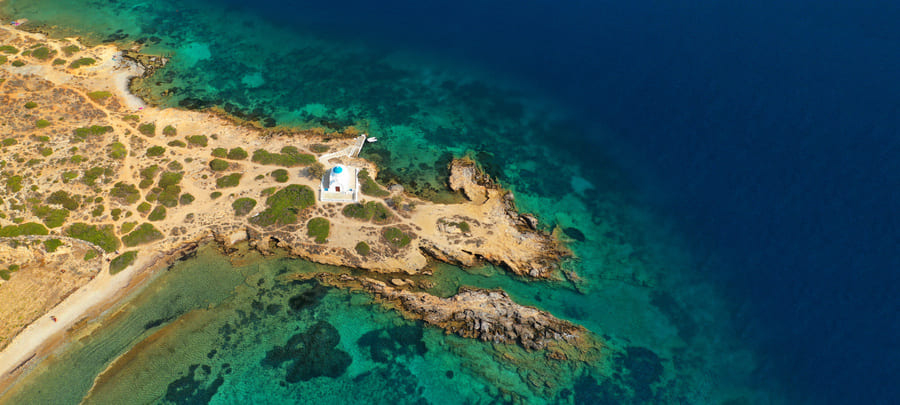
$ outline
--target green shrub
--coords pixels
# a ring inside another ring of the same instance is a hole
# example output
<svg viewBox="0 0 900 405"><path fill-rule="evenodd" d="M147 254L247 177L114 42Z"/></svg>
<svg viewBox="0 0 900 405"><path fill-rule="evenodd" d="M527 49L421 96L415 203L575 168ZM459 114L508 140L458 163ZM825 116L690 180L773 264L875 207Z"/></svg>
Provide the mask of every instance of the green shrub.
<svg viewBox="0 0 900 405"><path fill-rule="evenodd" d="M216 180L216 184L217 188L226 188L238 186L243 173L233 173L228 175L221 177Z"/></svg>
<svg viewBox="0 0 900 405"><path fill-rule="evenodd" d="M314 237L317 243L326 243L330 230L330 222L325 218L317 217L309 220L307 224L307 232L308 236Z"/></svg>
<svg viewBox="0 0 900 405"><path fill-rule="evenodd" d="M186 194L182 194L179 198L179 204L182 205L188 205L192 203L195 199L195 197L188 193L184 193Z"/></svg>
<svg viewBox="0 0 900 405"><path fill-rule="evenodd" d="M8 60L8 58L6 56L2 55L0 55L0 65L1 65L5 64ZM0 80L0 82L1 84L3 80L5 80L5 79L2 80Z"/></svg>
<svg viewBox="0 0 900 405"><path fill-rule="evenodd" d="M92 186L98 177L103 176L111 177L114 173L111 168L93 167L84 172L81 180L85 185Z"/></svg>
<svg viewBox="0 0 900 405"><path fill-rule="evenodd" d="M77 138L81 140L85 140L89 136L100 136L112 131L114 129L110 126L104 126L94 125L90 127L83 127L74 129L74 134Z"/></svg>
<svg viewBox="0 0 900 405"><path fill-rule="evenodd" d="M45 157L46 157L50 156L53 152L53 149L49 147L45 147L40 149L40 154Z"/></svg>
<svg viewBox="0 0 900 405"><path fill-rule="evenodd" d="M186 137L186 139L189 144L198 146L205 147L208 145L208 140L206 136L202 135L194 135Z"/></svg>
<svg viewBox="0 0 900 405"><path fill-rule="evenodd" d="M239 147L230 150L227 155L227 158L233 160L243 160L247 158L248 157L248 153L243 149Z"/></svg>
<svg viewBox="0 0 900 405"><path fill-rule="evenodd" d="M73 45L68 45L70 46L63 47L62 50L65 55L65 56L69 57L80 50L79 46Z"/></svg>
<svg viewBox="0 0 900 405"><path fill-rule="evenodd" d="M312 144L310 148L312 152L317 153L322 153L327 152L330 148L329 146L321 144Z"/></svg>
<svg viewBox="0 0 900 405"><path fill-rule="evenodd" d="M254 151L251 161L265 165L274 165L287 167L302 166L310 165L316 161L313 155L300 153L295 147L289 146L282 148L281 153L271 153L261 149Z"/></svg>
<svg viewBox="0 0 900 405"><path fill-rule="evenodd" d="M167 126L163 128L163 134L166 136L176 136L177 132L176 128L170 125L167 125Z"/></svg>
<svg viewBox="0 0 900 405"><path fill-rule="evenodd" d="M229 168L229 164L227 161L220 159L217 158L212 160L209 163L209 167L214 171L224 171L228 169Z"/></svg>
<svg viewBox="0 0 900 405"><path fill-rule="evenodd" d="M210 198L212 199L216 199L222 196L222 193L218 191L217 191L210 193Z"/></svg>
<svg viewBox="0 0 900 405"><path fill-rule="evenodd" d="M142 202L142 203L138 205L137 210L138 212L145 213L149 212L152 206L147 202Z"/></svg>
<svg viewBox="0 0 900 405"><path fill-rule="evenodd" d="M178 140L169 141L167 145L171 147L186 147L186 144L182 141Z"/></svg>
<svg viewBox="0 0 900 405"><path fill-rule="evenodd" d="M58 66L63 65L67 63L68 62L64 59L56 58L58 59L54 59L54 60L52 63L53 66Z"/></svg>
<svg viewBox="0 0 900 405"><path fill-rule="evenodd" d="M65 222L70 212L69 210L64 208L60 209L57 209L42 205L34 205L32 208L32 213L37 217L41 219L48 228L56 228L62 226Z"/></svg>
<svg viewBox="0 0 900 405"><path fill-rule="evenodd" d="M158 221L162 220L166 218L166 207L161 205L157 205L149 215L148 218L151 221Z"/></svg>
<svg viewBox="0 0 900 405"><path fill-rule="evenodd" d="M183 166L180 162L176 161L173 160L167 164L167 169L171 171L179 171L183 170Z"/></svg>
<svg viewBox="0 0 900 405"><path fill-rule="evenodd" d="M15 54L19 52L18 49L10 45L2 45L4 46L0 46L0 52L6 53L9 54Z"/></svg>
<svg viewBox="0 0 900 405"><path fill-rule="evenodd" d="M137 222L131 221L122 224L120 231L121 234L126 234L132 230L137 224Z"/></svg>
<svg viewBox="0 0 900 405"><path fill-rule="evenodd" d="M243 216L248 214L257 205L257 201L251 198L245 198L240 198L234 201L232 204L233 209L236 216Z"/></svg>
<svg viewBox="0 0 900 405"><path fill-rule="evenodd" d="M376 197L384 197L389 195L390 193L382 188L371 178L366 170L361 170L359 173L359 179L362 184L360 188L363 194Z"/></svg>
<svg viewBox="0 0 900 405"><path fill-rule="evenodd" d="M45 60L49 58L51 53L50 49L46 46L42 46L32 51L31 56L37 59L41 60Z"/></svg>
<svg viewBox="0 0 900 405"><path fill-rule="evenodd" d="M162 156L165 152L165 148L161 146L153 146L149 148L148 148L146 152L146 156L151 157L155 157Z"/></svg>
<svg viewBox="0 0 900 405"><path fill-rule="evenodd" d="M75 223L68 227L66 231L67 235L73 238L84 240L93 243L108 252L112 252L119 248L120 242L116 236L114 231L112 225L105 225L98 227L95 225L89 225L82 223Z"/></svg>
<svg viewBox="0 0 900 405"><path fill-rule="evenodd" d="M97 61L92 58L86 58L88 57L84 58L81 58L74 61L69 65L69 68L73 68L73 69L94 64Z"/></svg>
<svg viewBox="0 0 900 405"><path fill-rule="evenodd" d="M11 277L9 271L7 270L0 270L0 279L6 280L6 281L10 280Z"/></svg>
<svg viewBox="0 0 900 405"><path fill-rule="evenodd" d="M24 223L18 225L8 225L0 228L0 237L10 237L32 235L47 235L49 232L44 225L32 222Z"/></svg>
<svg viewBox="0 0 900 405"><path fill-rule="evenodd" d="M112 218L114 221L118 221L120 218L122 211L120 208L113 208L110 213Z"/></svg>
<svg viewBox="0 0 900 405"><path fill-rule="evenodd" d="M358 203L346 205L342 210L342 214L347 217L357 219L364 221L371 221L377 224L384 224L389 222L393 219L393 215L387 207L382 203L370 201L364 204Z"/></svg>
<svg viewBox="0 0 900 405"><path fill-rule="evenodd" d="M70 196L68 192L61 190L59 190L52 193L46 200L47 204L56 204L60 205L69 210L74 210L78 209L80 204L75 198Z"/></svg>
<svg viewBox="0 0 900 405"><path fill-rule="evenodd" d="M94 217L98 217L102 215L104 211L104 206L102 205L98 205L92 210L91 215Z"/></svg>
<svg viewBox="0 0 900 405"><path fill-rule="evenodd" d="M51 253L56 251L57 248L62 245L62 241L59 239L54 238L54 239L43 240L43 244L44 246L46 251Z"/></svg>
<svg viewBox="0 0 900 405"><path fill-rule="evenodd" d="M85 261L89 261L99 256L99 255L97 251L93 249L89 249L85 254L83 260Z"/></svg>
<svg viewBox="0 0 900 405"><path fill-rule="evenodd" d="M163 189L170 186L179 184L183 177L183 172L164 172L160 177L159 181L158 186Z"/></svg>
<svg viewBox="0 0 900 405"><path fill-rule="evenodd" d="M286 187L278 191L273 195L267 198L266 202L267 208L262 212L250 221L261 226L282 225L292 224L297 222L297 214L304 209L315 204L315 195L311 188L304 185L298 185L294 184Z"/></svg>
<svg viewBox="0 0 900 405"><path fill-rule="evenodd" d="M91 99L97 102L101 101L112 96L111 92L105 91L93 91L95 92L91 92L87 93L87 96Z"/></svg>
<svg viewBox="0 0 900 405"><path fill-rule="evenodd" d="M7 189L11 192L18 192L22 187L22 180L23 180L22 176L16 175L7 177L6 185Z"/></svg>
<svg viewBox="0 0 900 405"><path fill-rule="evenodd" d="M394 247L401 248L409 244L411 240L410 236L399 229L394 227L388 227L383 229L382 235L387 242Z"/></svg>
<svg viewBox="0 0 900 405"><path fill-rule="evenodd" d="M142 134L146 136L151 137L155 136L155 134L156 128L155 123L143 123L138 126L138 131Z"/></svg>
<svg viewBox="0 0 900 405"><path fill-rule="evenodd" d="M19 142L14 138L6 138L2 140L2 145L5 146L10 146L15 145Z"/></svg>
<svg viewBox="0 0 900 405"><path fill-rule="evenodd" d="M111 158L121 160L119 159L124 159L127 155L127 150L124 144L117 142L113 142L108 146L109 150L108 155Z"/></svg>
<svg viewBox="0 0 900 405"><path fill-rule="evenodd" d="M317 161L307 167L307 172L308 176L314 179L322 179L326 172L324 165Z"/></svg>
<svg viewBox="0 0 900 405"><path fill-rule="evenodd" d="M26 102L24 106L25 106L26 109L33 109L37 107L38 106L36 102L30 101L28 102Z"/></svg>
<svg viewBox="0 0 900 405"><path fill-rule="evenodd" d="M131 114L129 115L125 115L122 119L126 121L131 121L136 122L140 121L140 117L137 115Z"/></svg>
<svg viewBox="0 0 900 405"><path fill-rule="evenodd" d="M25 66L26 63L24 61L20 60L16 60L11 63L13 67L20 67Z"/></svg>
<svg viewBox="0 0 900 405"><path fill-rule="evenodd" d="M371 249L369 245L365 242L361 241L356 244L355 249L357 253L363 256L367 256L371 251Z"/></svg>
<svg viewBox="0 0 900 405"><path fill-rule="evenodd" d="M179 201L181 191L181 187L177 185L170 185L160 191L157 198L157 201L164 206L172 208L177 206Z"/></svg>
<svg viewBox="0 0 900 405"><path fill-rule="evenodd" d="M48 120L44 119L40 119L35 122L35 126L38 128L45 128L50 125L50 122Z"/></svg>
<svg viewBox="0 0 900 405"><path fill-rule="evenodd" d="M116 274L131 265L135 260L137 255L137 251L128 251L118 256L111 260L110 265L110 274Z"/></svg>
<svg viewBox="0 0 900 405"><path fill-rule="evenodd" d="M220 147L216 147L218 148L214 148L211 154L215 157L222 158L226 158L228 153L227 149Z"/></svg>
<svg viewBox="0 0 900 405"><path fill-rule="evenodd" d="M269 174L274 178L276 182L283 183L287 182L289 180L289 176L287 170L283 169L278 169L274 171Z"/></svg>
<svg viewBox="0 0 900 405"><path fill-rule="evenodd" d="M150 223L144 223L139 226L130 233L122 237L122 241L126 247L132 247L153 242L164 238L163 234L159 231Z"/></svg>

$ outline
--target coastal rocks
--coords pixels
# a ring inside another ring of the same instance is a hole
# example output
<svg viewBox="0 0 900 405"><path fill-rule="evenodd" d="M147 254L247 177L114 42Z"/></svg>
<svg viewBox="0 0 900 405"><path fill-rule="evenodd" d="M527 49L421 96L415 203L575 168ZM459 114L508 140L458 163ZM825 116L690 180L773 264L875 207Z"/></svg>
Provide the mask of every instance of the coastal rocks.
<svg viewBox="0 0 900 405"><path fill-rule="evenodd" d="M516 304L505 291L462 287L459 293L449 298L442 298L422 292L412 292L392 287L382 281L346 275L318 274L317 278L324 283L338 286L362 289L398 306L399 310L410 318L420 319L429 324L443 328L446 332L490 342L518 345L528 350L542 350L553 344L562 342L577 346L584 339L586 332L584 328L559 319L539 309Z"/></svg>
<svg viewBox="0 0 900 405"><path fill-rule="evenodd" d="M130 50L122 50L122 57L136 63L143 67L143 73L141 77L151 77L155 71L165 66L168 62L168 58L162 56L143 54L142 53Z"/></svg>
<svg viewBox="0 0 900 405"><path fill-rule="evenodd" d="M531 214L520 214L517 219L520 224L525 226L531 230L537 230L538 222L537 218Z"/></svg>
<svg viewBox="0 0 900 405"><path fill-rule="evenodd" d="M449 187L454 191L458 191L462 190L467 199L477 204L482 204L488 199L487 190L485 186L479 183L479 179L484 182L485 175L480 172L477 167L475 162L470 159L456 159L451 162L450 167ZM484 184L490 184L489 181Z"/></svg>

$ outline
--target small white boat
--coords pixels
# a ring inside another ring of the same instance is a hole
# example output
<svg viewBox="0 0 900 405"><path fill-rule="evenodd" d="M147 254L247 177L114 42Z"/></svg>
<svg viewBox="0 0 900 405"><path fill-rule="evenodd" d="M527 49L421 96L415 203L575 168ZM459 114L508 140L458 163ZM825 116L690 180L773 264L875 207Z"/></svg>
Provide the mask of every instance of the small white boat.
<svg viewBox="0 0 900 405"><path fill-rule="evenodd" d="M378 141L379 140L375 137L369 137L365 140L368 142L373 143Z"/></svg>

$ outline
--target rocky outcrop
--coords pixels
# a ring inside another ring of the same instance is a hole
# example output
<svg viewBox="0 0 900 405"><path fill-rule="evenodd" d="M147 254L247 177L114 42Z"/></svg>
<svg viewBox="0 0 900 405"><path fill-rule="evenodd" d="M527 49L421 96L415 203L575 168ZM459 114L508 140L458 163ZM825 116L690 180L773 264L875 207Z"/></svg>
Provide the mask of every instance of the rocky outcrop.
<svg viewBox="0 0 900 405"><path fill-rule="evenodd" d="M490 184L490 179L480 171L474 161L470 159L464 158L453 160L450 165L449 187L454 191L458 191L462 190L467 199L478 204L483 204L488 198L487 190L484 184Z"/></svg>
<svg viewBox="0 0 900 405"><path fill-rule="evenodd" d="M409 318L420 319L431 325L443 328L446 332L490 342L518 345L529 350L542 350L552 343L564 342L575 345L582 341L586 332L584 328L556 318L549 313L515 303L505 291L462 287L459 293L449 298L442 298L423 292L415 292L393 287L385 282L368 278L323 273L315 276L322 283L339 287L364 290L389 303L396 305L401 312Z"/></svg>

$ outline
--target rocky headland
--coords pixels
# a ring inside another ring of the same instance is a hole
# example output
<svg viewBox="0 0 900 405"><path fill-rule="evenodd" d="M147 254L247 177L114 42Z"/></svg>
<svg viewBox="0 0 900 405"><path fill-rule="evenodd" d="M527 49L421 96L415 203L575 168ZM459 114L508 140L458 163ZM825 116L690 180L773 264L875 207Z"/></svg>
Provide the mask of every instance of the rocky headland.
<svg viewBox="0 0 900 405"><path fill-rule="evenodd" d="M366 270L376 275L403 274L427 277L434 259L466 267L488 261L522 277L560 279L559 259L570 254L554 234L541 229L534 216L517 212L514 196L489 177L468 157L452 161L448 188L464 194L466 202L440 205L374 182L379 168L356 156L364 136L352 127L330 132L317 129L306 131L246 123L213 111L161 109L145 105L127 90L129 80L161 66L165 58L121 51L110 45L87 48L74 39L58 40L2 26L0 36L0 128L0 188L4 188L0 208L0 319L5 319L0 332L0 380L9 381L21 367L48 350L45 344L106 306L147 277L148 272L172 262L204 241L217 241L226 252L245 242L264 253L279 249L305 260ZM599 348L599 343L585 329L514 301L503 291L464 289L449 299L431 295L400 278L392 282L346 275L310 275L337 287L364 290L406 315L458 335L533 350L549 350L562 361ZM360 199L358 203L320 202L318 192L324 171L337 164L359 168ZM41 297L25 304L11 305L25 293Z"/></svg>

